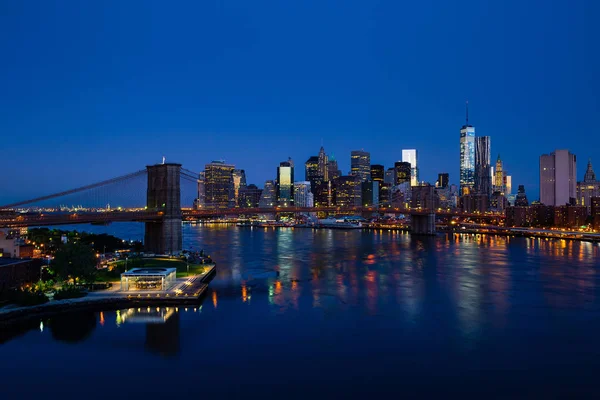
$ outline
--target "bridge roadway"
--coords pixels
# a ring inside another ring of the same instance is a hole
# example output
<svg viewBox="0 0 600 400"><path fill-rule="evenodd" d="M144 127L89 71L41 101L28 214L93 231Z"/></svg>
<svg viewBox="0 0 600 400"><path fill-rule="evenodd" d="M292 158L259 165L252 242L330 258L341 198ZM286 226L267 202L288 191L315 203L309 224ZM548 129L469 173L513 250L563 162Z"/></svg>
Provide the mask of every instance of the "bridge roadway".
<svg viewBox="0 0 600 400"><path fill-rule="evenodd" d="M140 222L161 221L163 217L162 211L146 210L134 211L87 212L65 213L11 214L0 215L0 227L24 227L92 223L127 222ZM388 208L360 207L316 207L312 208L302 207L277 207L275 208L244 208L222 209L204 209L200 210L182 209L182 219L208 218L231 216L266 214L324 212L337 214L356 215L367 213L422 215L431 214L431 210ZM484 220L505 219L503 214L482 214L443 210L438 209L434 211L437 216L471 218Z"/></svg>

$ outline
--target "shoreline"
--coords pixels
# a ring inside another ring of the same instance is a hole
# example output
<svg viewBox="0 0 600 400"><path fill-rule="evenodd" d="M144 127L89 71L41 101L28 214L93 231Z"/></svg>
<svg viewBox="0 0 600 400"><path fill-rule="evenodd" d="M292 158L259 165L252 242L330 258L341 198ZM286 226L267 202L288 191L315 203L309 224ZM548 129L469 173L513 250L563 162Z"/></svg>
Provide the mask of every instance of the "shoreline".
<svg viewBox="0 0 600 400"><path fill-rule="evenodd" d="M110 309L118 309L124 307L129 308L137 306L171 306L196 304L202 301L206 293L209 284L216 274L216 266L214 266L199 280L202 284L198 296L183 297L134 297L130 295L117 296L98 293L75 299L68 299L48 302L43 304L33 306L21 307L5 310L0 309L0 327L27 322L32 319L43 318L62 313L82 311L100 311Z"/></svg>

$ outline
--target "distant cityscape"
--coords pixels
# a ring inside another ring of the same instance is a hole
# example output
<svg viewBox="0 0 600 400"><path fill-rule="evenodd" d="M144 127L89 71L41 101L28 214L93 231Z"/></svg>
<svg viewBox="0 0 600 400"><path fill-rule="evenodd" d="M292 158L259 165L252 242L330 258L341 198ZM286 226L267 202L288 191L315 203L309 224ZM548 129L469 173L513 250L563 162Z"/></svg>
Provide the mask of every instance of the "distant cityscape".
<svg viewBox="0 0 600 400"><path fill-rule="evenodd" d="M275 179L266 181L262 189L257 184L247 184L245 170L223 161L208 162L198 178L198 193L194 203L194 209L222 209L239 207L244 208L350 206L438 209L457 209L469 213L506 213L506 226L559 227L587 227L600 230L600 182L596 178L590 159L582 181L577 182L576 155L561 149L540 156L539 163L540 180L539 201L529 202L524 185L519 185L514 194L512 178L505 167L500 155L492 163L491 136L476 136L474 126L470 124L467 103L465 124L460 129L460 162L459 185L451 184L449 172L440 172L435 183L420 181L419 176L418 149L402 149L400 160L388 167L371 163L370 153L363 149L350 152L350 169L346 175L339 169L336 157L327 154L322 145L317 155L311 156L303 163L303 180L299 176L295 163L291 158L281 162L274 170Z"/></svg>

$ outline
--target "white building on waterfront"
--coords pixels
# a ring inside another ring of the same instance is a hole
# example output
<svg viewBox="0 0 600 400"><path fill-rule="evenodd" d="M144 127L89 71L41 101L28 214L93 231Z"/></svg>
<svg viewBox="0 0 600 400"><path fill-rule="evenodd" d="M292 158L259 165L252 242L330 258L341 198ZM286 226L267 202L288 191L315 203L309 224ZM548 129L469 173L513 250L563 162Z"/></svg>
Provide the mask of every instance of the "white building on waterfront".
<svg viewBox="0 0 600 400"><path fill-rule="evenodd" d="M297 207L314 207L314 197L311 191L311 182L307 181L294 182L294 205Z"/></svg>

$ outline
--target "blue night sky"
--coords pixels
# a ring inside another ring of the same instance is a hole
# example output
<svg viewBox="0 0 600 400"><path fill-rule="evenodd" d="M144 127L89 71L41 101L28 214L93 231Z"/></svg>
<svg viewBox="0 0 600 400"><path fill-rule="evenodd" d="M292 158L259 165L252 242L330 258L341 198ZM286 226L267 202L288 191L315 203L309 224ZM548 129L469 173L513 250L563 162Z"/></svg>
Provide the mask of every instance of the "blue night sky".
<svg viewBox="0 0 600 400"><path fill-rule="evenodd" d="M350 150L363 148L371 153L372 162L390 166L401 157L401 148L417 148L422 179L434 182L438 172L450 172L453 184L458 182L459 154L459 130L464 121L464 102L470 100L470 120L479 135L492 136L492 160L500 153L516 187L525 183L530 199L538 199L538 155L566 147L578 156L578 176L581 180L589 156L600 170L600 42L600 1L473 1L456 3L445 1L202 1L186 2L144 1L5 1L0 4L0 125L3 168L0 202L50 193L132 172L160 161L162 156L197 172L213 159L223 159L247 171L248 182L260 185L275 177L277 164L291 156L297 164L296 180L304 179L303 163L324 144L326 151L335 155L344 174L349 170Z"/></svg>

